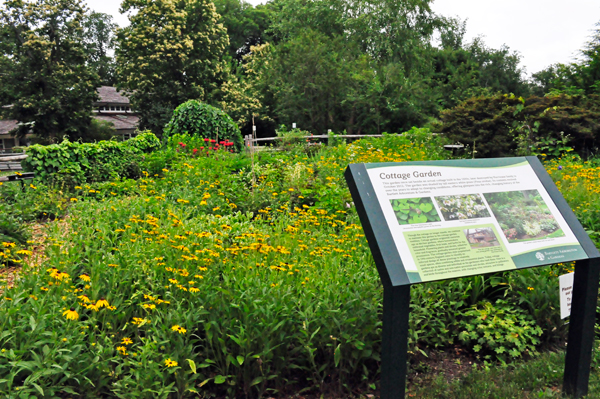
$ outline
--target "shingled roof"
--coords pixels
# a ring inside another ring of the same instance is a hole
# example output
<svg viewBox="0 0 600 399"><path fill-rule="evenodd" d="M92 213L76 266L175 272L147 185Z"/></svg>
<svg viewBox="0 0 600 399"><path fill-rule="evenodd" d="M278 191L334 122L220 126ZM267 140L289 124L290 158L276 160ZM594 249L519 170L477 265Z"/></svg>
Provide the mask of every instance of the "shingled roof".
<svg viewBox="0 0 600 399"><path fill-rule="evenodd" d="M122 130L135 130L139 121L139 117L135 115L127 114L129 115L94 115L95 119L104 121L112 123L117 131Z"/></svg>
<svg viewBox="0 0 600 399"><path fill-rule="evenodd" d="M119 93L115 87L109 86L102 86L97 89L99 97L98 104L108 103L117 104L129 104L130 102L128 97L123 94Z"/></svg>
<svg viewBox="0 0 600 399"><path fill-rule="evenodd" d="M7 135L9 132L17 127L18 121L14 120L0 120L0 135Z"/></svg>

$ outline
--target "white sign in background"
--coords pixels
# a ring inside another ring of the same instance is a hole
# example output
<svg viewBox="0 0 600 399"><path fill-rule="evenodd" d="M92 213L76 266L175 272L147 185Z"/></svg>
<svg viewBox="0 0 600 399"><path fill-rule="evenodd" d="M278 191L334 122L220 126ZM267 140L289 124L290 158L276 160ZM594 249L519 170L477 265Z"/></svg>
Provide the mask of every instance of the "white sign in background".
<svg viewBox="0 0 600 399"><path fill-rule="evenodd" d="M574 273L571 273L559 276L560 303L561 318L564 319L570 316L572 299L573 284L574 278Z"/></svg>

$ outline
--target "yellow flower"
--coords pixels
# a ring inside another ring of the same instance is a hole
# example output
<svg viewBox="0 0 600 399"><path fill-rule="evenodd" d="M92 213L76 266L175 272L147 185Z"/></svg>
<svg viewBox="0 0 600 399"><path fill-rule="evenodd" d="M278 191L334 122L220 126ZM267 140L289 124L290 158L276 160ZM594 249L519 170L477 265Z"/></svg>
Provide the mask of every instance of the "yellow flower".
<svg viewBox="0 0 600 399"><path fill-rule="evenodd" d="M79 316L79 315L75 309L73 308L68 309L70 310L66 310L63 312L63 316L64 316L69 320L78 320Z"/></svg>
<svg viewBox="0 0 600 399"><path fill-rule="evenodd" d="M182 334L186 333L187 330L182 327L178 325L173 325L171 329L174 331L178 332L178 333Z"/></svg>
<svg viewBox="0 0 600 399"><path fill-rule="evenodd" d="M110 306L107 300L103 298L101 298L101 299L97 301L96 305L95 305L97 308L108 307Z"/></svg>
<svg viewBox="0 0 600 399"><path fill-rule="evenodd" d="M36 187L32 184L30 184L30 187L33 189L37 189L37 187Z"/></svg>
<svg viewBox="0 0 600 399"><path fill-rule="evenodd" d="M127 337L126 337L122 339L122 344L127 345L131 344L133 343L131 339Z"/></svg>
<svg viewBox="0 0 600 399"><path fill-rule="evenodd" d="M165 366L170 367L174 367L178 365L179 364L175 361L169 358L165 360Z"/></svg>
<svg viewBox="0 0 600 399"><path fill-rule="evenodd" d="M77 198L71 198L70 201L73 202L77 202L78 201Z"/></svg>
<svg viewBox="0 0 600 399"><path fill-rule="evenodd" d="M89 282L91 281L90 276L85 273L79 276L79 278L85 282Z"/></svg>

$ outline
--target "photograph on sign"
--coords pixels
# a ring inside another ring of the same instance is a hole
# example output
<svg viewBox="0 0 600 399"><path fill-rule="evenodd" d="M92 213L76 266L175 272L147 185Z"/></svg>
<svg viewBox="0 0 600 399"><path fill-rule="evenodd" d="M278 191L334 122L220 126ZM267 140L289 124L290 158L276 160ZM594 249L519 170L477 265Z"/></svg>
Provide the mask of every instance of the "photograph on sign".
<svg viewBox="0 0 600 399"><path fill-rule="evenodd" d="M493 159L475 165L467 160L443 164L432 162L365 164L371 183L408 277L411 283L445 279L588 258L586 254L526 158L513 158L513 164L505 160L497 165Z"/></svg>

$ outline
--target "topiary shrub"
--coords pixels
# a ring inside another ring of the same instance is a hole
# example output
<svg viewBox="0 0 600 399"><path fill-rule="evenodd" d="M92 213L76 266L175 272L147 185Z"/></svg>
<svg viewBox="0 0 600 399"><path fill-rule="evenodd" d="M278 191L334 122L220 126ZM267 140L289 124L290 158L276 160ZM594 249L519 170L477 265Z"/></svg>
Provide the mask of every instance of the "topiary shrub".
<svg viewBox="0 0 600 399"><path fill-rule="evenodd" d="M243 142L240 130L237 125L228 114L219 109L196 100L189 100L176 108L170 121L166 126L164 132L164 136L166 139L175 134L186 134L219 141L228 140L234 143L234 147L236 151L240 151L243 147Z"/></svg>

